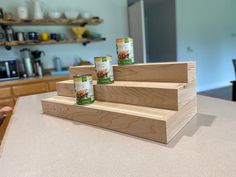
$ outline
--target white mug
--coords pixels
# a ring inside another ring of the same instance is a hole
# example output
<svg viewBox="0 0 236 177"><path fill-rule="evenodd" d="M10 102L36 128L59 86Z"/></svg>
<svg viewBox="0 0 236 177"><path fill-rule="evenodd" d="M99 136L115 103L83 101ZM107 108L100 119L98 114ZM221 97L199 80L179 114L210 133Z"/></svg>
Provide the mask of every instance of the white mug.
<svg viewBox="0 0 236 177"><path fill-rule="evenodd" d="M19 20L20 19L28 19L28 11L26 7L21 6L17 8L17 12Z"/></svg>
<svg viewBox="0 0 236 177"><path fill-rule="evenodd" d="M88 12L83 12L85 13L82 13L81 17L86 19L91 18L92 15Z"/></svg>

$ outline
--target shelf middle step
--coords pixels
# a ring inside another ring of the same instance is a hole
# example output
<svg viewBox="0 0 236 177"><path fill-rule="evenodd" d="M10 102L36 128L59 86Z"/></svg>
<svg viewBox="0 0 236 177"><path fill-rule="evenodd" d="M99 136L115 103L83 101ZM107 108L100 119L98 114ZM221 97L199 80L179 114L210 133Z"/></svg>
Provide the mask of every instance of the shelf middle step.
<svg viewBox="0 0 236 177"><path fill-rule="evenodd" d="M99 101L128 104L149 107L166 109L175 110L180 110L182 107L196 96L195 87L195 82L189 83L173 83L151 82L138 82L120 81L116 81L112 84L100 85L102 84L96 84L96 81L94 81L94 85L95 99ZM75 97L74 87L73 80L66 80L68 81L57 82L57 94L60 96Z"/></svg>

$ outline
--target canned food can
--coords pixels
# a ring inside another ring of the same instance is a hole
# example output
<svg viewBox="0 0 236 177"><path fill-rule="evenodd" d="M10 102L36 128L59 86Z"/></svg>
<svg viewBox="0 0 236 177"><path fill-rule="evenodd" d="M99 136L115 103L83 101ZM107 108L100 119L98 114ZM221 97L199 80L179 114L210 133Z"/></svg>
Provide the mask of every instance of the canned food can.
<svg viewBox="0 0 236 177"><path fill-rule="evenodd" d="M133 44L133 40L134 39L126 37L128 38L120 38L116 39L116 46L117 50L118 64L121 65L126 65L133 64L134 62L134 53Z"/></svg>
<svg viewBox="0 0 236 177"><path fill-rule="evenodd" d="M73 77L74 81L74 86L76 99L76 103L80 105L89 104L93 103L94 101L94 95L93 84L92 75L88 74L83 74L81 75L77 75Z"/></svg>
<svg viewBox="0 0 236 177"><path fill-rule="evenodd" d="M95 62L95 65L97 77L97 83L100 84L110 84L114 82L113 70L112 63L112 57L110 56L107 56L103 57L96 57L94 58Z"/></svg>

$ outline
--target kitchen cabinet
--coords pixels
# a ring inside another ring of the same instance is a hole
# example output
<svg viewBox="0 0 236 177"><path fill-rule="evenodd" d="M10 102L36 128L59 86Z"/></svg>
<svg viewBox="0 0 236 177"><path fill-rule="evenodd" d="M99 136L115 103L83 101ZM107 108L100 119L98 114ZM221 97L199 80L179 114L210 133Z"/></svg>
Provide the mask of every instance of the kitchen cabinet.
<svg viewBox="0 0 236 177"><path fill-rule="evenodd" d="M48 91L48 87L47 83L43 82L44 83L39 83L29 84L21 86L22 85L18 86L15 86L12 88L14 96L19 97L19 96L30 95L39 93L43 93Z"/></svg>
<svg viewBox="0 0 236 177"><path fill-rule="evenodd" d="M15 103L14 99L10 98L5 98L7 99L0 99L0 107L7 106L9 106L13 107Z"/></svg>
<svg viewBox="0 0 236 177"><path fill-rule="evenodd" d="M11 89L10 87L4 87L6 88L1 88L0 91L0 99L5 98L11 97L12 96Z"/></svg>

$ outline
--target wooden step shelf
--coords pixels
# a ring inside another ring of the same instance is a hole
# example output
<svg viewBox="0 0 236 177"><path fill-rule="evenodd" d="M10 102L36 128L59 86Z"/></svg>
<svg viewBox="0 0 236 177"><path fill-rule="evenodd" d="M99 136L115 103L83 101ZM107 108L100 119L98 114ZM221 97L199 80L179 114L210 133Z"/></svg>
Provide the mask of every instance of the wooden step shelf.
<svg viewBox="0 0 236 177"><path fill-rule="evenodd" d="M168 143L194 116L197 112L195 83L196 81L196 66L195 62L173 62L171 63L138 64L123 66L113 65L115 83L106 85L100 85L94 80L94 90L96 100L93 104L87 105L77 105L74 96L73 81L70 80L57 83L57 92L59 96L42 100L43 113L63 118L73 120L92 125L113 130L143 138L163 143ZM96 78L95 70L94 66L82 66L78 67L70 67L71 77L74 75L87 73L92 75L95 80Z"/></svg>
<svg viewBox="0 0 236 177"><path fill-rule="evenodd" d="M163 82L184 83L188 83L194 81L196 78L196 63L194 62L167 62L165 63L157 63L139 64L120 66L115 65L113 66L114 76L116 81L133 81L154 82ZM71 77L78 74L82 74L86 73L91 74L93 75L93 79L96 79L96 74L94 66L90 65L92 66L74 66L70 67Z"/></svg>
<svg viewBox="0 0 236 177"><path fill-rule="evenodd" d="M103 101L108 102L129 104L149 107L169 109L172 110L178 110L182 108L186 104L196 96L195 86L194 82L189 84L183 83L172 83L150 82L140 82L120 81L116 81L112 84L108 84L104 85L94 83L95 99L99 101ZM57 82L57 92L59 96L73 97L75 96L74 89L73 80L69 80L67 81Z"/></svg>
<svg viewBox="0 0 236 177"><path fill-rule="evenodd" d="M162 109L152 108L122 104L113 103L96 101L92 104L83 106L75 104L75 98L57 96L55 97L46 99L42 101L43 112L46 114L63 118L81 122L82 123L88 124L117 131L124 133L151 140L163 143L168 143L186 124L197 112L196 107L196 100L195 98L187 104L179 111L175 111Z"/></svg>
<svg viewBox="0 0 236 177"><path fill-rule="evenodd" d="M21 41L4 42L0 42L0 46L12 46L29 45L50 45L55 44L53 45L58 44L68 44L79 43L86 44L96 42L101 42L106 40L106 38L90 39L85 38L83 39L68 39L61 41L52 40L44 41L35 41L31 40L23 41L19 42Z"/></svg>
<svg viewBox="0 0 236 177"><path fill-rule="evenodd" d="M78 25L83 26L88 24L89 25L98 25L102 23L103 23L103 19L98 18L94 17L94 18L87 19L81 18L73 20L63 18L57 19L28 19L24 20L20 19L12 19L8 20L4 19L0 19L0 25Z"/></svg>

